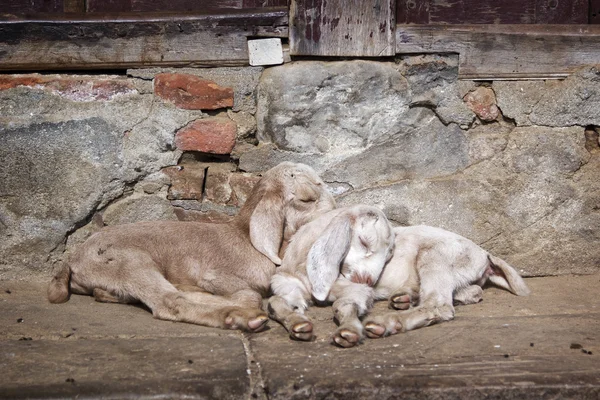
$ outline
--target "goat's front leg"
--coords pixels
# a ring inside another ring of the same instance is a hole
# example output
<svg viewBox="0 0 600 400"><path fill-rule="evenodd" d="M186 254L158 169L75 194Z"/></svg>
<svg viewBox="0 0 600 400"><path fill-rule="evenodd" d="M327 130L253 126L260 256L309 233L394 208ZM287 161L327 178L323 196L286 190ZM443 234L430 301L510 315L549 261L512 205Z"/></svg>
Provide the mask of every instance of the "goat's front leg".
<svg viewBox="0 0 600 400"><path fill-rule="evenodd" d="M313 325L311 321L303 312L307 309L311 298L310 294L300 279L290 274L284 272L280 272L273 276L271 283L271 287L274 294L269 300L268 307L269 316L274 320L280 323L288 332L291 338L295 340L309 341L313 339Z"/></svg>
<svg viewBox="0 0 600 400"><path fill-rule="evenodd" d="M292 339L304 341L309 341L313 339L313 325L310 319L306 316L297 308L295 309L282 297L276 295L269 298L268 308L269 316L274 320L280 323L288 332Z"/></svg>
<svg viewBox="0 0 600 400"><path fill-rule="evenodd" d="M360 317L368 312L372 305L374 296L373 289L364 284L359 284L351 282L343 278L339 278L334 285L330 293L330 300L334 299L333 306L334 317L339 327L334 334L332 339L334 344L346 348L352 347L362 342L365 337L365 330L361 321Z"/></svg>

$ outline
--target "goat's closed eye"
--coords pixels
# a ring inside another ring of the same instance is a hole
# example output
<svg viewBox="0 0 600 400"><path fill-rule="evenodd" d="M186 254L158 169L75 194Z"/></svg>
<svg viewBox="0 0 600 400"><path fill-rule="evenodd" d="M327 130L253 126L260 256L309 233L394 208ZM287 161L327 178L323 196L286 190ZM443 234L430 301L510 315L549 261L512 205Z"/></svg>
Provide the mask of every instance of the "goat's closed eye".
<svg viewBox="0 0 600 400"><path fill-rule="evenodd" d="M365 238L361 236L359 236L359 239L360 243L365 250L367 254L368 255L372 254L372 251L370 249L371 245L371 241L367 238Z"/></svg>

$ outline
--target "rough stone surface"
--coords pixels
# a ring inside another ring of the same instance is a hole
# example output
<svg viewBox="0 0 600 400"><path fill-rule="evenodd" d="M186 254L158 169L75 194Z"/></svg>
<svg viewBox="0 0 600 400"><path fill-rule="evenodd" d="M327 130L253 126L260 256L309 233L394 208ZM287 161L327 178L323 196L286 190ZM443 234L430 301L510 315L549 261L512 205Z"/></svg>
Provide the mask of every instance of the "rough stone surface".
<svg viewBox="0 0 600 400"><path fill-rule="evenodd" d="M24 275L30 270L40 272L54 250L63 244L66 233L70 231L94 209L100 205L107 194L123 192L123 160L118 133L107 121L97 118L92 118L85 120L53 123L47 122L12 129L0 126L0 136L2 143L0 147L0 192L0 228L4 239L0 243L0 271ZM18 265L22 270L2 271L12 265Z"/></svg>
<svg viewBox="0 0 600 400"><path fill-rule="evenodd" d="M445 125L453 123L465 129L469 127L475 118L474 113L467 107L462 99L465 95L461 93L462 85L457 81L458 71L458 55L444 55L426 54L428 55L402 56L398 58L396 67L407 80L411 95L411 107L423 106L432 108Z"/></svg>
<svg viewBox="0 0 600 400"><path fill-rule="evenodd" d="M535 124L549 126L573 126L600 125L600 91L600 66L594 66L579 71L545 92L539 102L534 106L529 118Z"/></svg>
<svg viewBox="0 0 600 400"><path fill-rule="evenodd" d="M487 122L496 120L500 116L499 110L496 104L496 100L494 92L490 87L480 86L468 93L464 98L467 105L480 119Z"/></svg>
<svg viewBox="0 0 600 400"><path fill-rule="evenodd" d="M134 193L134 194L121 200L114 202L107 207L103 214L103 220L106 225L117 225L143 221L160 220L177 220L174 210L170 202L162 196Z"/></svg>
<svg viewBox="0 0 600 400"><path fill-rule="evenodd" d="M226 67L222 68L163 68L141 69L128 70L128 74L132 76L144 79L153 79L155 75L163 73L190 74L208 80L216 82L219 86L232 88L234 92L234 103L231 110L248 112L252 114L256 113L256 90L263 68L261 67Z"/></svg>
<svg viewBox="0 0 600 400"><path fill-rule="evenodd" d="M162 73L155 76L154 81L154 86L155 94L163 99L174 103L177 107L190 110L212 110L229 107L233 107L233 91L231 88L221 87L214 82L207 80L201 79L193 75L168 73Z"/></svg>
<svg viewBox="0 0 600 400"><path fill-rule="evenodd" d="M533 123L528 119L534 107L547 90L551 90L552 87L561 83L556 81L537 81L498 81L493 83L493 87L495 92L498 106L505 117L513 120L517 126L529 126Z"/></svg>
<svg viewBox="0 0 600 400"><path fill-rule="evenodd" d="M403 114L408 111L409 95L407 82L392 64L363 61L352 61L343 63L311 62L292 63L268 69L263 73L259 87L257 120L258 124L258 136L260 140L274 143L283 150L322 154L334 157L358 153L375 140L394 134L403 123Z"/></svg>
<svg viewBox="0 0 600 400"><path fill-rule="evenodd" d="M180 110L173 106L156 101L152 93L144 94L129 88L136 86L129 80L119 77L74 76L44 77L49 83L43 85L19 86L0 90L0 197L0 229L5 240L0 242L0 279L19 277L24 279L37 274L47 275L54 261L62 256L67 236L88 223L95 213L123 195L126 188L145 176L155 173L165 166L175 165L182 152L173 149L174 132L201 116L201 112ZM97 80L121 82L127 89L114 96L99 96ZM58 81L78 83L69 96L55 90ZM41 76L33 74L30 79L39 80ZM159 183L154 190L161 190Z"/></svg>
<svg viewBox="0 0 600 400"><path fill-rule="evenodd" d="M173 200L202 200L203 192L205 177L205 173L206 167L203 165L198 165L189 163L171 167L168 167L162 170L170 178L171 182L168 193L168 199Z"/></svg>
<svg viewBox="0 0 600 400"><path fill-rule="evenodd" d="M26 87L46 90L70 100L79 102L94 101L111 100L118 96L138 93L131 81L123 78L106 78L98 77L92 80L91 79L71 77L65 77L58 75L44 75L31 74L27 75L10 75L0 76L0 90L4 90L22 86Z"/></svg>
<svg viewBox="0 0 600 400"><path fill-rule="evenodd" d="M197 151L215 154L230 154L235 144L237 129L235 122L225 118L207 118L194 121L177 132L175 137L175 141L177 148L183 151Z"/></svg>
<svg viewBox="0 0 600 400"><path fill-rule="evenodd" d="M251 335L182 323L157 320L143 307L94 302L91 297L73 295L66 304L51 305L39 294L45 292L45 283L0 281L0 396L10 398L178 398L205 399L209 398L306 399L338 398L351 399L483 399L552 398L595 399L600 395L600 365L597 361L600 351L600 299L597 294L600 275L533 278L525 280L533 292L529 297L516 297L501 289L486 288L482 303L456 307L456 318L452 321L376 340L369 339L354 349L339 349L329 342L335 328L331 307L313 307L306 313L313 319L316 340L308 343L292 341L281 326L270 320L268 331ZM385 302L378 302L373 313L389 312Z"/></svg>

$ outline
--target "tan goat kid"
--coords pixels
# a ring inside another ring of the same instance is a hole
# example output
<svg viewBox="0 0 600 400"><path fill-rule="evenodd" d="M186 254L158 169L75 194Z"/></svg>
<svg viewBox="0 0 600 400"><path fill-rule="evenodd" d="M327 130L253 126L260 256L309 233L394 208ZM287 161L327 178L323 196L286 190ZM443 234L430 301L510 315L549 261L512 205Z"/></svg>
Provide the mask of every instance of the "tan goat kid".
<svg viewBox="0 0 600 400"><path fill-rule="evenodd" d="M239 213L231 222L223 224L165 221L144 222L108 227L93 235L76 250L53 279L48 288L48 300L53 303L67 302L70 293L93 295L98 301L126 303L143 302L158 319L181 321L220 328L261 331L269 319L261 309L263 296L267 295L271 278L281 262L279 255L281 244L290 238L299 227L323 213L335 207L335 201L317 174L307 165L284 162L266 172L256 185Z"/></svg>

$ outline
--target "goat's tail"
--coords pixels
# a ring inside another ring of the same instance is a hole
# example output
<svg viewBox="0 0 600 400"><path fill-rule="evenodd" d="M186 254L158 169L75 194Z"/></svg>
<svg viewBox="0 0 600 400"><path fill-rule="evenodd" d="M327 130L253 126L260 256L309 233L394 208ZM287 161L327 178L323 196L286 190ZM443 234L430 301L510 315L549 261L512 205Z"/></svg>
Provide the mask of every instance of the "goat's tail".
<svg viewBox="0 0 600 400"><path fill-rule="evenodd" d="M521 296L525 296L529 295L530 291L522 278L515 269L506 262L498 257L488 254L488 259L490 264L490 268L492 272L488 277L488 280L498 286L508 290L517 295Z"/></svg>
<svg viewBox="0 0 600 400"><path fill-rule="evenodd" d="M71 271L69 265L65 262L59 271L53 278L48 287L47 294L48 299L50 303L63 303L69 300L69 287Z"/></svg>

